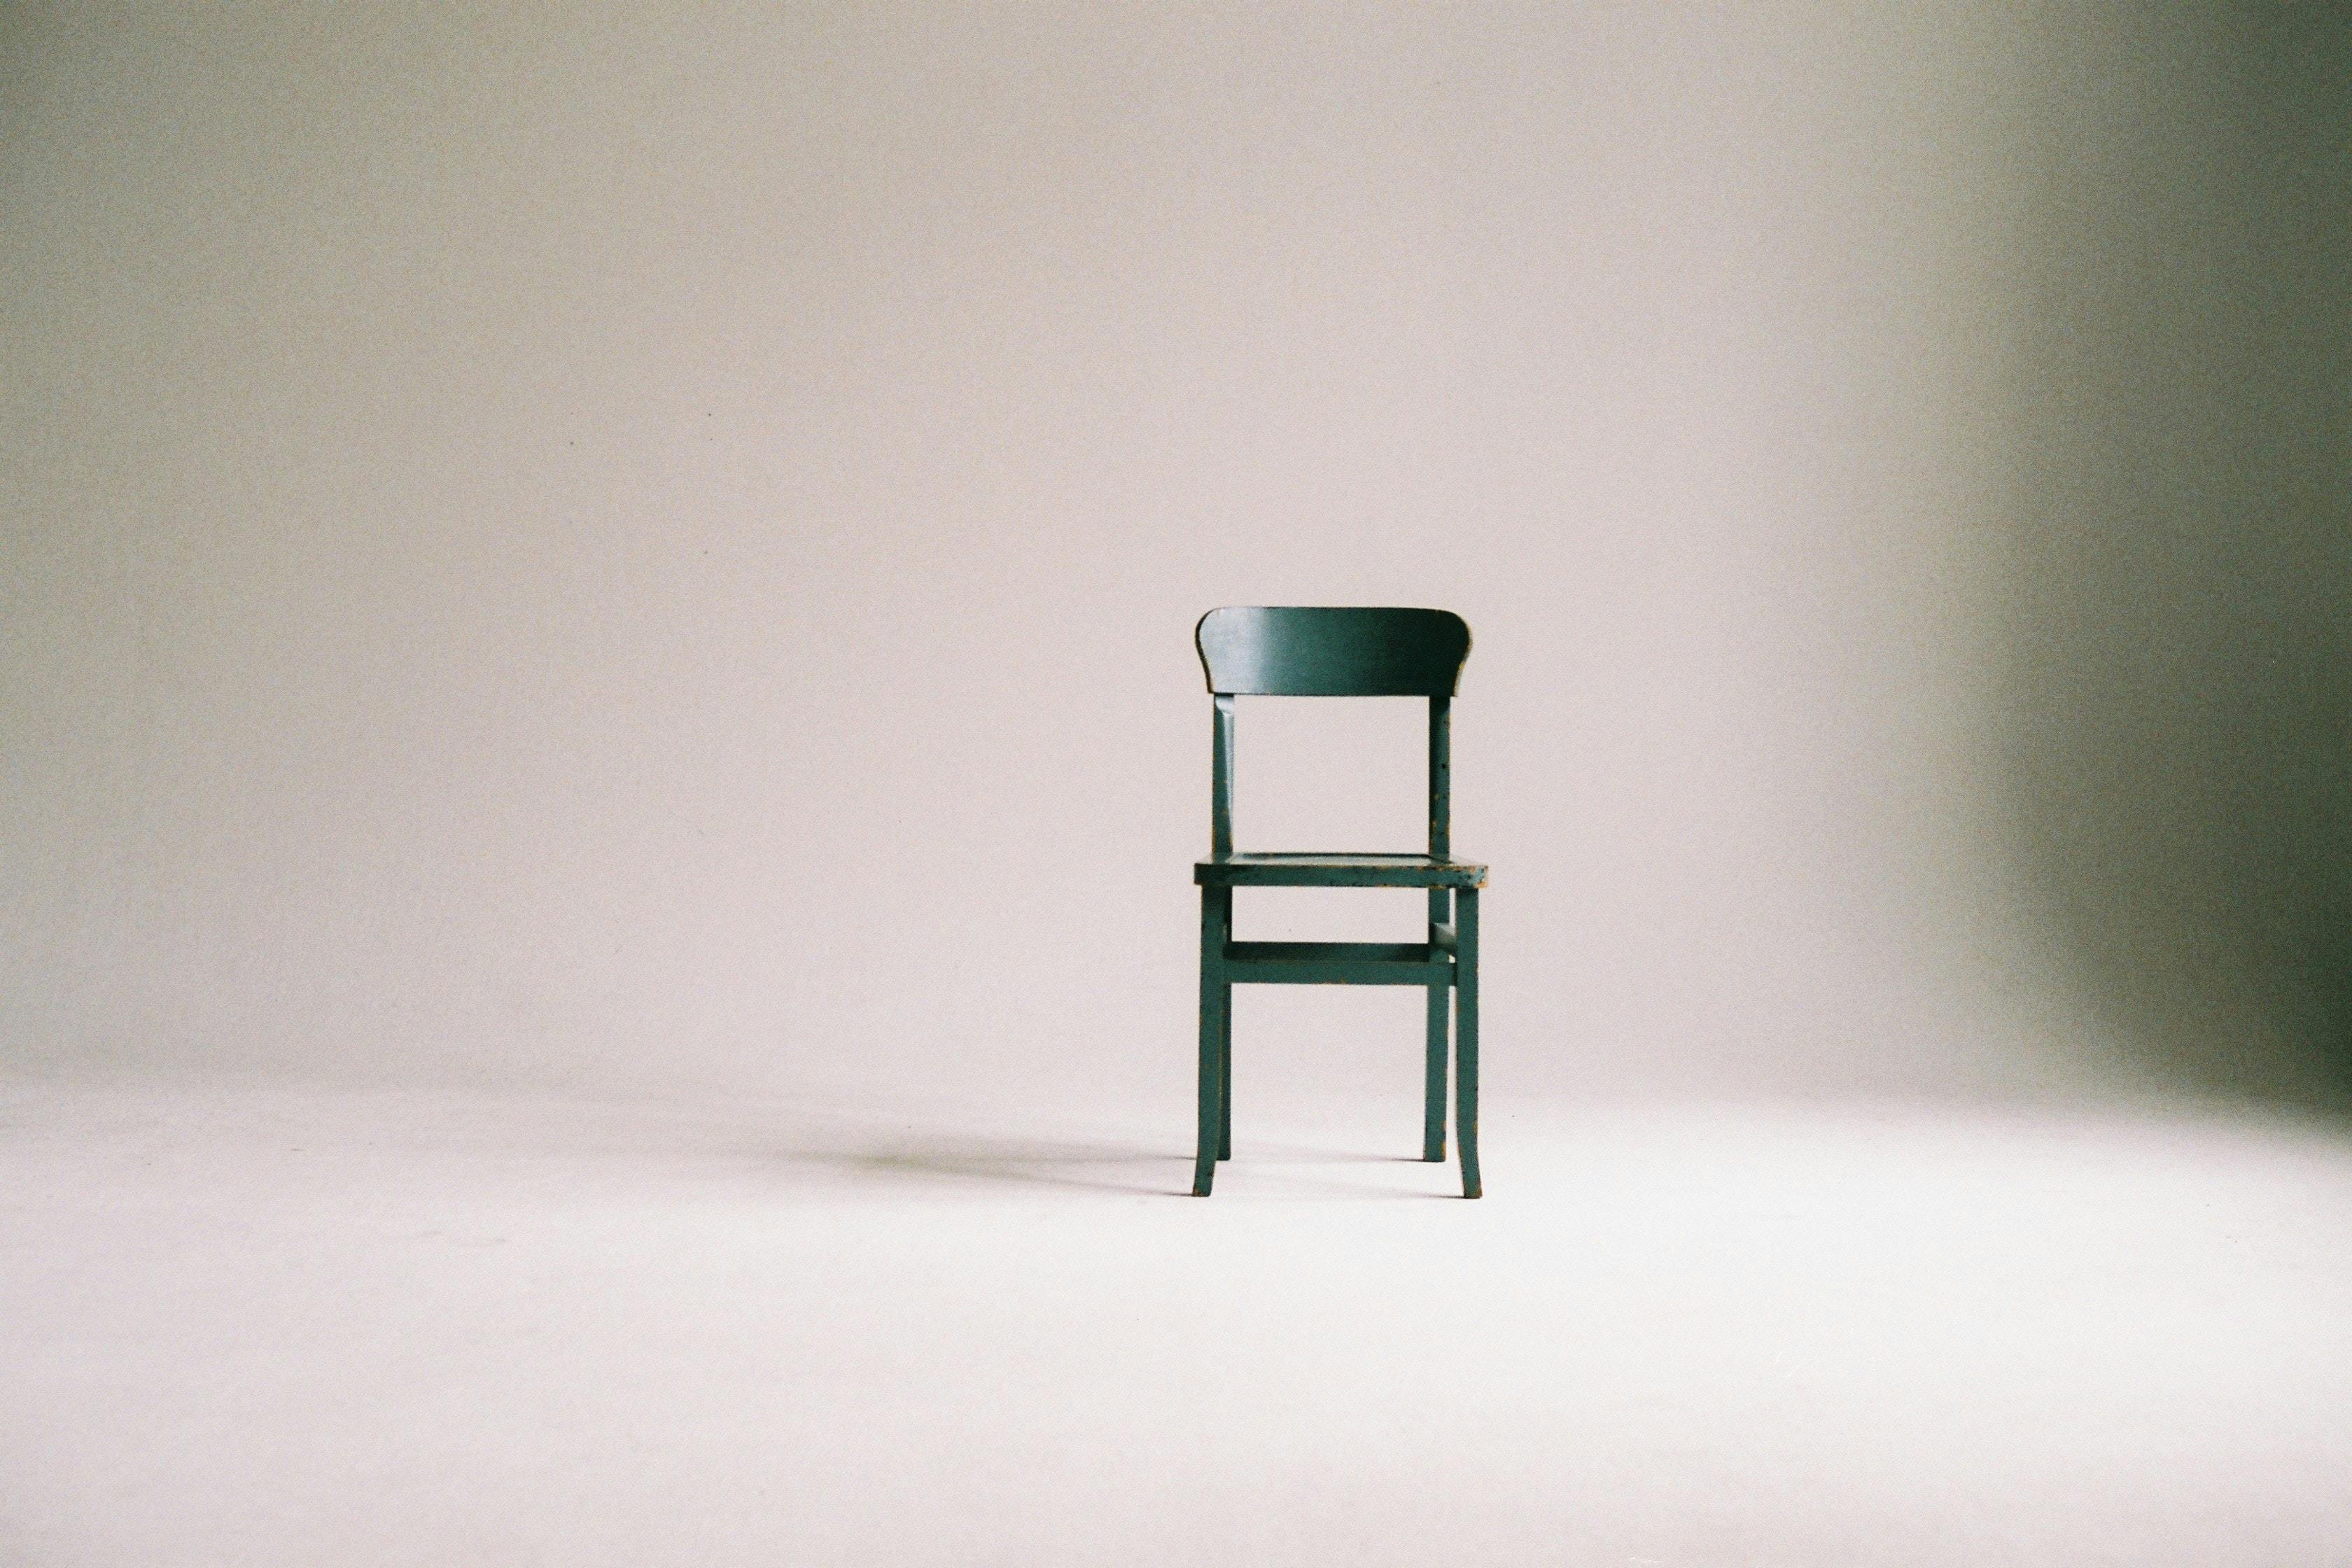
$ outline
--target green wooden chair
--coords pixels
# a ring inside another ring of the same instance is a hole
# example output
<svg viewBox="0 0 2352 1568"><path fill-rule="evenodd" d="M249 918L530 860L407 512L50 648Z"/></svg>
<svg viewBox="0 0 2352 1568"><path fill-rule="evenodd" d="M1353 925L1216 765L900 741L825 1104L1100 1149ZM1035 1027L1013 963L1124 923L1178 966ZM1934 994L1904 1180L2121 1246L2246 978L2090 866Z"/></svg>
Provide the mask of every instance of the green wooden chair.
<svg viewBox="0 0 2352 1568"><path fill-rule="evenodd" d="M1450 612L1412 608L1228 607L1213 610L1199 621L1194 637L1213 700L1212 858L1194 868L1202 897L1198 1142L1193 1194L1209 1195L1218 1161L1230 1157L1231 1002L1234 984L1419 984L1427 990L1423 1159L1444 1161L1448 993L1454 995L1457 1058L1456 1122L1465 1197L1482 1193L1476 1147L1478 901L1487 868L1453 859L1450 847L1450 702L1471 643L1468 626ZM1426 854L1235 853L1232 826L1236 698L1246 695L1339 697L1418 696L1428 698L1428 847ZM1428 889L1427 941L1420 943L1257 942L1231 940L1234 889L1267 886L1409 887Z"/></svg>

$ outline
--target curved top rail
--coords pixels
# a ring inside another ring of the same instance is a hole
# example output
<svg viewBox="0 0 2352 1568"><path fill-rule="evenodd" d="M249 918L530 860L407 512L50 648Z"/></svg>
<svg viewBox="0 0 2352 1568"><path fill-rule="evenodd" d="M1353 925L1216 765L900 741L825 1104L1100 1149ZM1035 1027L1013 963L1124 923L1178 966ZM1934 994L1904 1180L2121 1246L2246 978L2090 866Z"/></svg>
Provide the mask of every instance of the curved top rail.
<svg viewBox="0 0 2352 1568"><path fill-rule="evenodd" d="M1435 608L1230 606L1209 611L1196 626L1195 641L1212 693L1241 695L1335 696L1452 696L1471 645L1470 629L1458 616Z"/></svg>

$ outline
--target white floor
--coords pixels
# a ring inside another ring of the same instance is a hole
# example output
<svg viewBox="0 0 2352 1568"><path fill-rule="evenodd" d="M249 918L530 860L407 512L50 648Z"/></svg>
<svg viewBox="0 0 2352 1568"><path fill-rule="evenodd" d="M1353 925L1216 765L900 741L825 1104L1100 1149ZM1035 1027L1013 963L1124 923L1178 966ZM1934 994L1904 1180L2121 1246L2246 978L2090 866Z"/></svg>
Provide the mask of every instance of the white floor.
<svg viewBox="0 0 2352 1568"><path fill-rule="evenodd" d="M2352 1564L2352 1140L2323 1127L2241 1119L1898 1109L1566 1107L1490 1119L1485 1201L1449 1199L1454 1170L1411 1162L1416 1111L1406 1103L1245 1126L1213 1201L1190 1200L1185 1128L1037 1123L974 1131L754 1106L711 1111L371 1096L142 1093L12 1087L0 1105L0 1564Z"/></svg>

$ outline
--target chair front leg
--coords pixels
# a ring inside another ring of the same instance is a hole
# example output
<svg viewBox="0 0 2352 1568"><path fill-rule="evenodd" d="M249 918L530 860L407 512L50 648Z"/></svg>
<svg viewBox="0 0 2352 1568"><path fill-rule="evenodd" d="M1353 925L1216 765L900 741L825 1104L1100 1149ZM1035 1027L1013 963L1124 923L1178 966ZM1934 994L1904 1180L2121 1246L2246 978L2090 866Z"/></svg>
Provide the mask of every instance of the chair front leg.
<svg viewBox="0 0 2352 1568"><path fill-rule="evenodd" d="M1424 1131L1423 1161L1435 1163L1445 1160L1445 1121L1448 1068L1450 984L1427 986L1425 1044ZM1428 940L1434 943L1438 927L1449 921L1449 892L1443 889L1431 889L1427 898Z"/></svg>
<svg viewBox="0 0 2352 1568"><path fill-rule="evenodd" d="M1478 889L1466 888L1458 890L1455 900L1456 919L1456 1134L1460 1152L1465 1198L1478 1198L1482 1192L1477 1147L1478 1041Z"/></svg>
<svg viewBox="0 0 2352 1568"><path fill-rule="evenodd" d="M1231 1151L1233 986L1221 982L1220 1036L1221 1071L1219 1161L1231 1160ZM1229 909L1226 925L1230 926Z"/></svg>
<svg viewBox="0 0 2352 1568"><path fill-rule="evenodd" d="M1224 1133L1225 1041L1228 987L1223 979L1223 960L1230 905L1230 890L1204 886L1202 890L1198 1131L1193 1195L1209 1196Z"/></svg>

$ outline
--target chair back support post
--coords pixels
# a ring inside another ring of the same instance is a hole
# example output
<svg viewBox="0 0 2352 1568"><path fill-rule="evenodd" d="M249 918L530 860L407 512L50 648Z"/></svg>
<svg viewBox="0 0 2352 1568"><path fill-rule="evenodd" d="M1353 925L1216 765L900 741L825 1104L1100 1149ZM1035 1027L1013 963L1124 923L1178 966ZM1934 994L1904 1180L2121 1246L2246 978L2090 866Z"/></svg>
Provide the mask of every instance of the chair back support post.
<svg viewBox="0 0 2352 1568"><path fill-rule="evenodd" d="M1433 695L1429 700L1428 771L1428 853L1433 860L1450 858L1450 695ZM1425 900L1428 940L1434 943L1452 919L1452 895L1446 889L1431 888ZM1430 1101L1434 1105L1443 1100L1443 1052L1432 1047ZM1444 993L1432 991L1430 1032L1433 1039L1442 1038ZM1430 1142L1442 1158L1442 1119L1438 1130L1430 1135Z"/></svg>
<svg viewBox="0 0 2352 1568"><path fill-rule="evenodd" d="M1212 859L1229 859L1233 853L1232 807L1234 783L1235 715L1234 698L1228 694L1216 694L1214 698L1214 726L1213 748L1213 827Z"/></svg>
<svg viewBox="0 0 2352 1568"><path fill-rule="evenodd" d="M1433 695L1429 700L1428 770L1428 853L1433 858L1443 859L1450 857L1450 695Z"/></svg>

